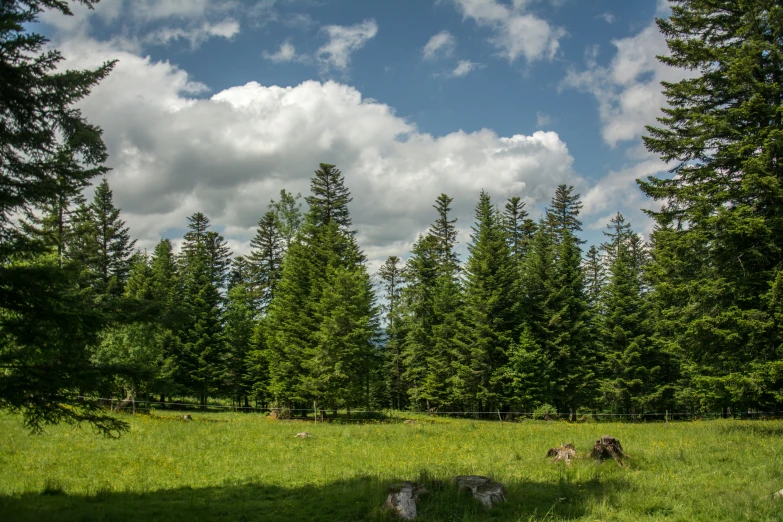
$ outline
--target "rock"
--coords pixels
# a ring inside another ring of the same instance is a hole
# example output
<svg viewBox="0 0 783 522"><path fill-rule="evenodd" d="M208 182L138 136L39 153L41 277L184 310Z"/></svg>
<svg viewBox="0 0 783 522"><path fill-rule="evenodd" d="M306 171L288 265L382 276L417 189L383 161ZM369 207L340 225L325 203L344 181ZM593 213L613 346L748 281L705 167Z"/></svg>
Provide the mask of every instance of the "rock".
<svg viewBox="0 0 783 522"><path fill-rule="evenodd" d="M416 518L417 514L417 510L416 501L419 496L429 492L421 485L414 482L407 481L402 483L396 484L389 488L389 493L384 508L391 511L404 520L412 520Z"/></svg>
<svg viewBox="0 0 783 522"><path fill-rule="evenodd" d="M416 424L415 420L409 419L408 419L404 421L404 424Z"/></svg>
<svg viewBox="0 0 783 522"><path fill-rule="evenodd" d="M569 443L570 444L564 444L559 447L555 447L548 450L546 457L553 457L553 462L564 461L567 465L571 465L571 459L576 457L576 451L574 445Z"/></svg>
<svg viewBox="0 0 783 522"><path fill-rule="evenodd" d="M618 464L621 468L623 465L622 458L627 456L624 452L619 440L607 435L604 435L596 442L591 453L592 457L602 461L612 457Z"/></svg>
<svg viewBox="0 0 783 522"><path fill-rule="evenodd" d="M183 415L182 420L185 421L192 421L193 419L191 415L189 414L185 414L187 415Z"/></svg>
<svg viewBox="0 0 783 522"><path fill-rule="evenodd" d="M456 476L454 481L460 492L465 491L470 491L474 498L480 502L487 510L496 505L506 501L505 493L505 489L503 485L486 477L480 476Z"/></svg>
<svg viewBox="0 0 783 522"><path fill-rule="evenodd" d="M780 490L772 495L773 498L783 498L783 489Z"/></svg>
<svg viewBox="0 0 783 522"><path fill-rule="evenodd" d="M308 438L312 436L309 432L300 432L295 435L295 437L300 438Z"/></svg>

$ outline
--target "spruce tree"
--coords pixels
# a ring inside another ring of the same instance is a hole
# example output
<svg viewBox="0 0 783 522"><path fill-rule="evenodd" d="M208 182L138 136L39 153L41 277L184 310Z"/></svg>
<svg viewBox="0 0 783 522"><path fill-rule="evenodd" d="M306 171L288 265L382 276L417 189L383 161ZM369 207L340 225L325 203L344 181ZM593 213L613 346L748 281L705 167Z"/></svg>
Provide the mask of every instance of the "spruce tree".
<svg viewBox="0 0 783 522"><path fill-rule="evenodd" d="M134 248L136 241L131 239L128 227L120 217L120 210L113 205L113 193L105 177L95 189L93 200L89 206L96 243L95 247L96 253L91 269L95 272L99 292L121 293L129 272Z"/></svg>
<svg viewBox="0 0 783 522"><path fill-rule="evenodd" d="M253 290L259 310L264 313L273 299L278 282L281 276L285 239L280 233L278 216L271 209L259 220L256 234L250 243L252 251L248 257L253 281Z"/></svg>
<svg viewBox="0 0 783 522"><path fill-rule="evenodd" d="M67 2L12 0L0 3L0 64L3 93L0 100L0 271L0 364L4 369L0 376L0 408L23 412L26 426L37 432L49 423L87 421L104 434L114 434L128 427L121 419L106 415L92 401L79 399L78 395L97 393L116 370L91 362L89 347L97 344L97 334L110 318L95 303L94 296L78 287L79 269L46 255L47 245L42 238L25 237L17 219L21 216L29 218L60 198L67 198L78 192L94 178L108 172L103 165L107 156L100 129L86 121L75 105L89 94L91 89L111 71L114 62L106 63L94 70L67 70L61 66L62 56L56 49L48 48L46 39L37 30L37 18L44 9L65 15L71 14ZM95 2L86 0L82 4L91 7Z"/></svg>
<svg viewBox="0 0 783 522"><path fill-rule="evenodd" d="M515 260L520 264L525 255L529 241L529 237L525 229L525 223L529 214L525 209L525 203L521 201L521 197L515 196L508 200L505 206L503 217L503 225L505 229L509 248Z"/></svg>
<svg viewBox="0 0 783 522"><path fill-rule="evenodd" d="M601 294L606 281L606 271L600 251L595 245L592 245L586 254L583 266L583 271L585 275L585 279L586 295L591 309L596 310L600 303Z"/></svg>
<svg viewBox="0 0 783 522"><path fill-rule="evenodd" d="M557 188L546 211L546 223L554 235L555 244L559 244L567 232L576 244L584 243L575 234L583 229L581 227L582 223L578 218L583 205L578 194L574 194L574 187L563 184L560 184Z"/></svg>
<svg viewBox="0 0 783 522"><path fill-rule="evenodd" d="M770 393L783 388L783 383L768 371L783 355L766 296L781 268L780 252L783 247L783 207L780 188L783 172L779 161L783 152L779 138L783 125L780 108L783 93L783 33L779 3L768 0L746 1L679 0L672 3L671 17L656 21L667 42L670 55L658 58L666 65L694 72L691 78L663 84L668 103L657 126L648 127L647 149L671 164L674 176L652 177L639 183L643 192L663 205L650 213L660 227L669 227L653 245L667 251L667 257L653 253L652 283L660 303L667 305L665 328L661 331L682 353L687 384L704 408L761 408L777 404ZM672 280L658 279L663 274L675 275Z"/></svg>
<svg viewBox="0 0 783 522"><path fill-rule="evenodd" d="M343 231L349 232L352 225L347 205L352 201L349 190L344 185L344 179L340 170L334 165L321 163L311 179L311 191L312 195L305 198L310 208L309 215L313 223L320 225L325 225L334 221Z"/></svg>
<svg viewBox="0 0 783 522"><path fill-rule="evenodd" d="M225 346L222 363L223 369L222 379L223 389L230 395L237 405L248 406L248 397L252 390L252 383L249 379L248 356L253 347L254 321L255 312L252 291L246 283L240 282L233 285L228 292L223 319L225 326L223 330L223 339Z"/></svg>
<svg viewBox="0 0 783 522"><path fill-rule="evenodd" d="M501 216L491 202L490 196L482 190L475 212L475 223L468 248L469 256L464 269L465 283L465 326L463 333L465 350L457 361L460 387L459 394L470 403L474 403L482 410L491 410L504 402L502 389L496 385L493 377L507 362L509 348L520 332L517 316L517 301L515 293L516 267L512 251L509 247Z"/></svg>
<svg viewBox="0 0 783 522"><path fill-rule="evenodd" d="M271 200L268 209L274 213L275 221L275 226L283 244L283 251L288 249L302 225L304 220L301 209L301 203L297 202L301 198L301 194L294 195L284 189L280 191L280 197L279 201Z"/></svg>
<svg viewBox="0 0 783 522"><path fill-rule="evenodd" d="M403 269L400 259L396 256L389 256L379 270L378 275L381 281L385 303L381 310L385 312L386 333L383 369L385 373L386 388L392 406L398 409L403 409L405 391L404 382L402 378L403 371L402 350L402 344L404 336L404 330L402 322L402 312L401 297L403 286Z"/></svg>

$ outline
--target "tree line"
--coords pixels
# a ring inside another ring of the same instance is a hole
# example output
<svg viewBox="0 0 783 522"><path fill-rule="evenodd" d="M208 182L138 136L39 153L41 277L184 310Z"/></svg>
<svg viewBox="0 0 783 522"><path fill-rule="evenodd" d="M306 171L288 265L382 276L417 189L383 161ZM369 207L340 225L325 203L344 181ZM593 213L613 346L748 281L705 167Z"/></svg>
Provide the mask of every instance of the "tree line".
<svg viewBox="0 0 783 522"><path fill-rule="evenodd" d="M324 162L315 172L303 211L301 197L283 190L262 214L248 256L234 256L203 212L191 215L179 249L163 238L150 253L138 251L104 177L89 203L82 194L87 185L108 173L102 134L73 106L113 69L112 61L93 71L59 70L60 53L43 48L46 39L28 29L45 7L69 14L68 3L52 0L13 0L0 6L1 65L0 143L0 408L23 412L33 431L49 423L87 421L106 434L126 428L122 420L104 414L90 397L128 392L168 400L173 397L231 397L236 403L286 407L316 403L327 408L381 408L498 411L542 409L572 413L587 411L640 414L660 410L777 409L783 400L783 208L783 110L783 10L773 1L672 0L672 16L657 21L671 51L661 62L694 72L691 78L661 85L669 103L644 139L646 147L671 165L670 175L638 180L656 227L645 241L618 212L607 225L605 243L586 248L580 237L582 202L571 186L559 185L540 220L531 219L521 194L498 204L486 193L479 194L465 260L457 255L457 228L446 193L435 199L432 226L416 240L411 252L388 258L378 274L370 274L350 217L351 195L338 168Z"/></svg>

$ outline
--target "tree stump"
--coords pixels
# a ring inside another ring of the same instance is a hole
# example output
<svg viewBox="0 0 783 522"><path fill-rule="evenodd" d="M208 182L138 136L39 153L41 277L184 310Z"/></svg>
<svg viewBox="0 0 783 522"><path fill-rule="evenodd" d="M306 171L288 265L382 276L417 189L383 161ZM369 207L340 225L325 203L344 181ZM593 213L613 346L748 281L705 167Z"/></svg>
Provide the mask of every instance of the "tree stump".
<svg viewBox="0 0 783 522"><path fill-rule="evenodd" d="M598 440L597 440L591 453L591 456L601 461L611 458L613 458L621 468L623 465L622 458L628 456L624 454L620 441L608 435L604 435Z"/></svg>
<svg viewBox="0 0 783 522"><path fill-rule="evenodd" d="M470 492L474 498L482 504L486 509L490 509L496 505L506 501L505 490L503 485L486 477L480 476L458 476L454 478L454 482L457 486L460 492Z"/></svg>
<svg viewBox="0 0 783 522"><path fill-rule="evenodd" d="M418 497L428 492L422 485L414 482L407 481L402 483L396 484L389 488L389 493L384 508L392 512L398 516L403 520L412 520L416 518L417 514L417 510L416 501Z"/></svg>
<svg viewBox="0 0 783 522"><path fill-rule="evenodd" d="M564 444L559 447L555 447L548 450L546 457L553 457L552 463L560 461L564 461L567 465L571 465L571 459L576 457L576 451L574 445L569 443L570 444Z"/></svg>

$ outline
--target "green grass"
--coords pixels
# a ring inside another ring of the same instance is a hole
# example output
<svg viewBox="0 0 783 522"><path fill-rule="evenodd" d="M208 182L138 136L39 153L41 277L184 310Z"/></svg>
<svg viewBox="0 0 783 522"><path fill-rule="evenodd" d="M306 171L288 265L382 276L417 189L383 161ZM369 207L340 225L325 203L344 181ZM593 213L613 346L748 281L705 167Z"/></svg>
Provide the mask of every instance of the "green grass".
<svg viewBox="0 0 783 522"><path fill-rule="evenodd" d="M515 423L421 419L414 425L396 423L336 424L270 420L257 414L193 414L195 421L187 423L161 414L128 416L132 430L119 440L102 439L86 428L56 427L39 436L27 435L18 416L0 415L0 521L216 520L323 521L393 520L381 510L388 486L399 480L424 480L431 492L419 502L420 521L505 520L674 521L783 520L783 500L773 500L770 495L783 487L783 421L715 421L662 424L609 424L526 421ZM544 456L549 447L571 441L584 454L603 433L618 437L631 458L623 469L612 462L600 464L584 457L570 466L550 463ZM458 495L448 481L457 474L489 475L507 486L509 502L486 513L470 497ZM300 440L292 435L306 429L314 437Z"/></svg>

